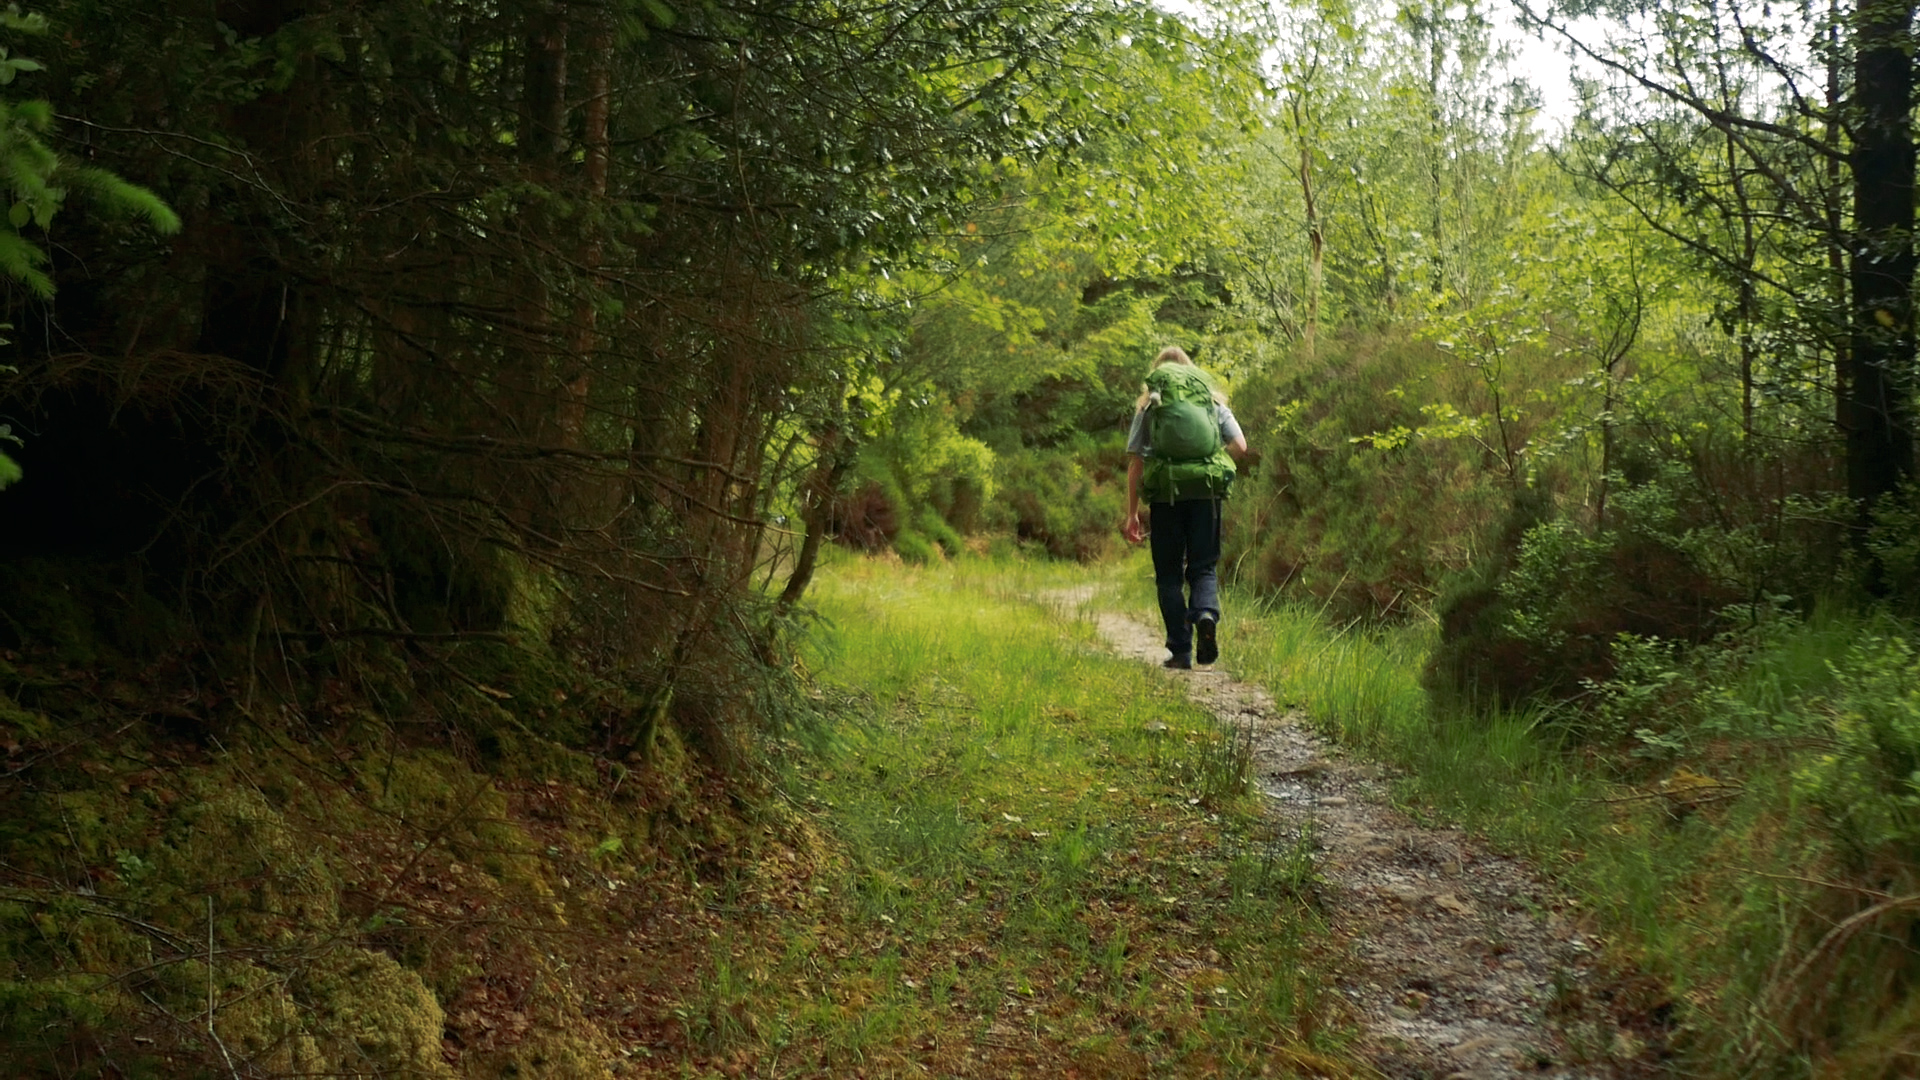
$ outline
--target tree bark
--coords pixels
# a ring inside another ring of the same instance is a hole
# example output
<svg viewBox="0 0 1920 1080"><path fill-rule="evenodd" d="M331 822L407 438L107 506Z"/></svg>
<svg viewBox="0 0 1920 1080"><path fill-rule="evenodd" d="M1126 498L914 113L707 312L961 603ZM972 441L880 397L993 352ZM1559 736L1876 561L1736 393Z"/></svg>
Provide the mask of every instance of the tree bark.
<svg viewBox="0 0 1920 1080"><path fill-rule="evenodd" d="M1443 234L1445 134L1441 97L1445 56L1440 35L1440 21L1445 14L1437 10L1423 17L1427 43L1427 112L1428 128L1427 164L1429 187L1429 243L1433 261L1430 270L1430 288L1435 297L1443 294L1446 287L1447 258Z"/></svg>
<svg viewBox="0 0 1920 1080"><path fill-rule="evenodd" d="M776 610L783 614L791 610L803 597L813 578L830 521L833 498L845 473L854 461L854 454L837 432L829 432L821 444L825 459L817 466L805 492L806 506L806 531L794 566L776 603Z"/></svg>
<svg viewBox="0 0 1920 1080"><path fill-rule="evenodd" d="M1754 328L1758 319L1755 274L1759 252L1755 210L1749 198L1734 136L1728 132L1724 139L1725 159L1741 231L1735 331L1739 350L1739 376L1741 392L1742 457L1750 459L1754 449L1755 427L1755 365L1757 350Z"/></svg>
<svg viewBox="0 0 1920 1080"><path fill-rule="evenodd" d="M1309 360L1315 359L1324 277L1324 236L1316 199L1313 170L1313 148L1307 129L1308 120L1304 90L1294 96L1290 106L1293 117L1299 159L1298 176L1302 192L1309 251L1306 288L1305 351Z"/></svg>
<svg viewBox="0 0 1920 1080"><path fill-rule="evenodd" d="M1874 505L1913 473L1911 378L1914 356L1911 296L1915 266L1913 238L1915 161L1912 128L1912 38L1913 0L1862 0L1854 15L1854 143L1851 154L1854 220L1849 281L1852 319L1849 372L1844 412L1848 493L1860 512L1857 532L1862 540Z"/></svg>
<svg viewBox="0 0 1920 1080"><path fill-rule="evenodd" d="M563 445L582 447L588 400L592 384L593 362L599 346L597 315L592 299L603 259L602 230L595 225L589 225L579 256L581 280L577 286L570 329L570 340L561 380L558 425ZM595 12L587 29L584 50L587 68L585 83L587 95L582 111L585 188L589 202L597 213L607 197L610 154L611 55L614 43L610 19L605 12Z"/></svg>
<svg viewBox="0 0 1920 1080"><path fill-rule="evenodd" d="M565 97L567 57L566 51L567 17L564 8L552 3L539 3L527 16L523 73L521 130L518 137L521 151L543 180L550 181L552 172L564 147L566 106Z"/></svg>
<svg viewBox="0 0 1920 1080"><path fill-rule="evenodd" d="M1850 370L1847 244L1845 226L1845 185L1842 160L1831 154L1826 161L1826 187L1823 204L1830 295L1829 337L1833 344L1833 397L1835 429L1846 431ZM1825 142L1835 150L1843 145L1842 118L1844 107L1842 33L1845 21L1839 0L1830 0L1826 64L1826 104Z"/></svg>

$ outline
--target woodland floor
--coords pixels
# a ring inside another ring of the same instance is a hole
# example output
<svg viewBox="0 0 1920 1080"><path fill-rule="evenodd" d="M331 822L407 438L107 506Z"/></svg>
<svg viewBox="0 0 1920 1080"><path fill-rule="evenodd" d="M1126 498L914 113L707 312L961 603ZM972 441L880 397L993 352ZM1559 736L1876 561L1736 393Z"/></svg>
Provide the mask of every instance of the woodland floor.
<svg viewBox="0 0 1920 1080"><path fill-rule="evenodd" d="M1602 968L1595 943L1584 938L1570 908L1549 881L1521 860L1496 853L1462 831L1423 825L1392 804L1389 769L1353 759L1312 731L1304 714L1219 667L1167 672L1200 705L1249 742L1255 781L1276 827L1311 839L1326 917L1347 958L1333 976L1364 1029L1363 1054L1387 1077L1489 1080L1512 1077L1605 1078L1649 1075L1657 1070L1643 1036L1611 1020L1607 1003L1618 977ZM1047 598L1065 614L1091 617L1110 648L1122 655L1158 666L1166 655L1158 625L1090 606L1095 586L1053 591ZM1223 660L1231 661L1230 631L1223 630Z"/></svg>

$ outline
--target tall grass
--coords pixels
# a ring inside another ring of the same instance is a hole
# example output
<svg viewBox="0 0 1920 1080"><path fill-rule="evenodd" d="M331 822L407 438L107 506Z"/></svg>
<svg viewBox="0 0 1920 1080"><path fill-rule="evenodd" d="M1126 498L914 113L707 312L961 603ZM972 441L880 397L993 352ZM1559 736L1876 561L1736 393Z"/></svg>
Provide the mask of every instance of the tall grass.
<svg viewBox="0 0 1920 1080"><path fill-rule="evenodd" d="M1402 791L1411 802L1483 829L1506 843L1538 851L1568 842L1592 816L1580 801L1594 792L1597 782L1573 769L1540 711L1434 712L1419 677L1433 640L1431 627L1423 624L1385 629L1328 626L1318 610L1262 601L1230 589L1225 600L1235 611L1223 634L1233 655L1226 661L1238 675L1269 687L1282 701L1300 706L1312 724L1341 743L1400 767Z"/></svg>
<svg viewBox="0 0 1920 1080"><path fill-rule="evenodd" d="M835 723L816 755L791 757L778 783L836 853L802 910L768 919L725 946L736 957L709 997L683 1008L708 1052L765 1073L951 1075L1257 1075L1277 1069L1310 1076L1353 1073L1321 971L1328 945L1308 893L1312 859L1264 826L1248 784L1247 751L1158 672L1103 654L1086 623L1063 616L1048 594L1088 584L1084 570L1042 563L969 561L913 567L840 557L825 570L815 596L821 618L804 660Z"/></svg>
<svg viewBox="0 0 1920 1080"><path fill-rule="evenodd" d="M1914 629L1890 617L1827 604L1805 619L1775 615L1730 640L1692 651L1643 647L1642 685L1597 685L1580 712L1566 706L1490 713L1438 709L1421 690L1420 673L1433 640L1429 626L1374 630L1329 625L1319 610L1266 602L1229 590L1222 636L1223 665L1303 709L1313 724L1343 744L1397 766L1399 795L1410 809L1480 830L1500 846L1532 856L1574 894L1620 968L1642 973L1620 981L1614 1022L1668 1042L1687 1072L1714 1077L1909 1077L1920 1054L1920 918L1920 772L1920 666L1907 642ZM1154 609L1144 564L1136 559L1114 577L1106 599L1150 617Z"/></svg>
<svg viewBox="0 0 1920 1080"><path fill-rule="evenodd" d="M1594 815L1579 801L1596 791L1600 781L1572 767L1540 711L1435 714L1419 681L1433 639L1433 629L1425 624L1370 630L1353 623L1330 625L1323 609L1277 602L1230 586L1223 592L1222 667L1268 688L1283 706L1298 706L1310 724L1341 744L1399 767L1402 791L1410 803L1479 827L1507 843L1537 850L1567 842ZM1138 554L1109 575L1103 602L1157 620L1147 560Z"/></svg>

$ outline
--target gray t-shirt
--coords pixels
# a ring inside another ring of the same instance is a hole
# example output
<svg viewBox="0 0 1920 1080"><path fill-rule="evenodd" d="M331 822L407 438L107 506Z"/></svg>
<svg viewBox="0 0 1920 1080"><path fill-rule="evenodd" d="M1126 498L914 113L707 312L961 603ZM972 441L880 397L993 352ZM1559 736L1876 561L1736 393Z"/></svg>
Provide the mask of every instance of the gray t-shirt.
<svg viewBox="0 0 1920 1080"><path fill-rule="evenodd" d="M1146 408L1137 409L1131 423L1126 449L1127 453L1144 458L1150 455L1150 446L1148 442L1149 426L1146 420ZM1229 407L1225 404L1215 403L1215 409L1223 445L1230 444L1244 435Z"/></svg>

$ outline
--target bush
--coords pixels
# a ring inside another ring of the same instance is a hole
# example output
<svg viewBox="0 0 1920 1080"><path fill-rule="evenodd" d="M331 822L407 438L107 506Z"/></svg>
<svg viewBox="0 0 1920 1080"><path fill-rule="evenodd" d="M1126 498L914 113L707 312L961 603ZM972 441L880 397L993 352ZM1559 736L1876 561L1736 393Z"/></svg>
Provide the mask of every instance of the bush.
<svg viewBox="0 0 1920 1080"><path fill-rule="evenodd" d="M1485 549L1509 496L1506 482L1488 469L1478 444L1433 424L1404 387L1418 385L1442 361L1432 346L1401 334L1357 333L1326 343L1319 360L1284 362L1277 377L1248 380L1236 392L1234 406L1254 452L1230 503L1223 565L1237 568L1242 585L1308 597L1337 618L1398 619L1425 608L1452 578L1472 569L1475 553ZM1398 431L1401 437L1374 439L1376 434Z"/></svg>
<svg viewBox="0 0 1920 1080"><path fill-rule="evenodd" d="M1822 811L1836 835L1863 866L1884 855L1910 865L1920 861L1920 656L1906 638L1872 636L1856 645L1835 671L1836 681L1832 699L1804 719L1811 733L1831 741L1827 751L1814 757L1796 772L1796 786Z"/></svg>
<svg viewBox="0 0 1920 1080"><path fill-rule="evenodd" d="M850 492L837 496L830 512L828 532L836 541L846 546L871 553L888 549L901 529L900 516L894 499L880 482L868 479Z"/></svg>
<svg viewBox="0 0 1920 1080"><path fill-rule="evenodd" d="M1902 484L1899 491L1882 498L1873 510L1873 525L1868 534L1866 547L1878 564L1879 579L1877 585L1888 601L1906 615L1920 614L1920 485L1910 480Z"/></svg>
<svg viewBox="0 0 1920 1080"><path fill-rule="evenodd" d="M959 433L949 409L904 409L891 420L891 428L862 447L849 491L836 497L829 520L829 532L839 543L872 553L892 547L910 561L926 561L934 541L949 555L958 555L964 549L963 531L979 527L983 507L993 494L994 453L983 443Z"/></svg>
<svg viewBox="0 0 1920 1080"><path fill-rule="evenodd" d="M893 541L893 550L900 555L903 560L911 564L926 564L941 561L939 549L923 535L911 529L904 529L897 534Z"/></svg>
<svg viewBox="0 0 1920 1080"><path fill-rule="evenodd" d="M1052 556L1086 562L1099 559L1111 551L1124 509L1124 495L1115 485L1098 483L1072 449L1029 450L1003 457L998 483L1002 495L989 510L988 520L995 528L1010 531L1021 540L1041 544Z"/></svg>
<svg viewBox="0 0 1920 1080"><path fill-rule="evenodd" d="M1711 641L1732 626L1731 616L1794 601L1766 590L1753 568L1771 566L1780 546L1751 530L1720 528L1713 512L1679 471L1667 468L1634 485L1615 475L1615 494L1605 526L1593 531L1552 513L1544 498L1517 502L1507 529L1519 529L1517 542L1492 554L1477 575L1441 604L1442 639L1428 666L1429 689L1444 698L1495 701L1510 707L1537 698L1569 699L1614 679L1619 654L1614 644L1647 640L1695 645Z"/></svg>
<svg viewBox="0 0 1920 1080"><path fill-rule="evenodd" d="M932 506L922 507L914 520L914 530L937 544L947 557L958 558L965 550L965 540L959 531L944 518L939 510Z"/></svg>

